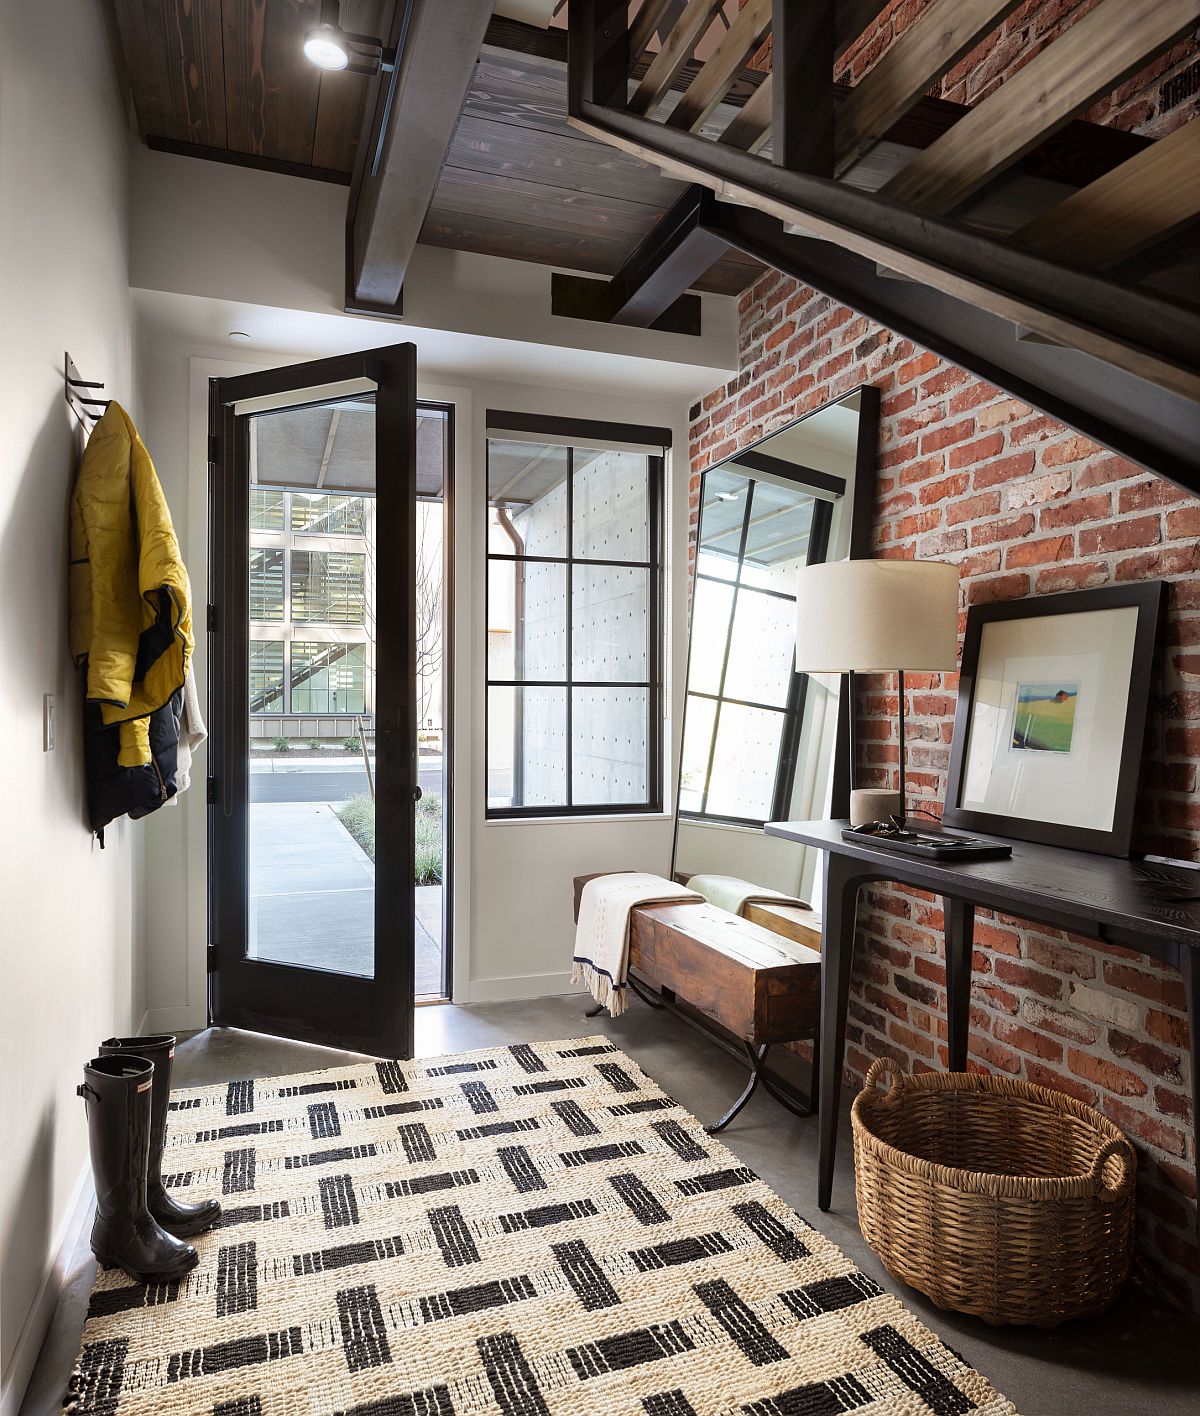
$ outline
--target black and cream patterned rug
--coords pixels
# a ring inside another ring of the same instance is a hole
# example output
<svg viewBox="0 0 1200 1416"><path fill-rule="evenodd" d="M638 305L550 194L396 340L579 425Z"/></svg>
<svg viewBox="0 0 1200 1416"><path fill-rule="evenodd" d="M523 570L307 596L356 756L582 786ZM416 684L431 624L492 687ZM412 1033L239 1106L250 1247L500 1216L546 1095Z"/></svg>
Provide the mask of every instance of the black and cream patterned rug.
<svg viewBox="0 0 1200 1416"><path fill-rule="evenodd" d="M386 1062L175 1092L165 1168L183 1196L222 1195L223 1225L199 1239L201 1265L182 1282L136 1287L116 1269L99 1274L67 1403L76 1416L350 1416L590 1416L601 1412L649 1416L825 1416L845 1412L899 1416L1016 1416L1011 1404L780 1199L603 1037L402 1063Z"/></svg>

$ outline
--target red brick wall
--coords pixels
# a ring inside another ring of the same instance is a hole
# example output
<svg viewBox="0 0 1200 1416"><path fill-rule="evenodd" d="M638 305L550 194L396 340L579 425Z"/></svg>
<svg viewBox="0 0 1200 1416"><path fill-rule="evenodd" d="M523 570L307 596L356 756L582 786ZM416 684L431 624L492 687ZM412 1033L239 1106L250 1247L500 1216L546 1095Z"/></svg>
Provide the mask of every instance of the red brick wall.
<svg viewBox="0 0 1200 1416"><path fill-rule="evenodd" d="M693 535L701 471L765 433L865 382L882 391L879 469L874 531L877 555L952 560L960 568L962 605L1159 577L1170 581L1167 629L1155 681L1139 811L1138 847L1194 860L1200 848L1200 502L900 336L776 272L769 272L740 298L740 374L691 410ZM976 928L970 1064L1062 1089L1100 1108L1129 1134L1139 1154L1139 1260L1143 1271L1175 1301L1200 1311L1186 1018L1179 975L1139 955L1007 917L980 914ZM847 1081L857 1085L873 1057L887 1053L914 1069L945 1066L945 984L940 903L919 892L880 887L867 893L860 912L849 1029ZM911 675L906 684L910 792L936 811L943 802L957 675ZM945 96L973 102L1058 25L1091 7L1054 1L1021 6L1008 21L998 49L985 47L956 68L942 87ZM1169 86L1195 59L1194 45L1167 56L1093 117L1163 133L1196 108L1185 81ZM858 706L863 729L859 780L862 785L894 785L897 758L895 681L868 679ZM849 55L848 68L857 78L925 0L901 0L884 14L884 38Z"/></svg>

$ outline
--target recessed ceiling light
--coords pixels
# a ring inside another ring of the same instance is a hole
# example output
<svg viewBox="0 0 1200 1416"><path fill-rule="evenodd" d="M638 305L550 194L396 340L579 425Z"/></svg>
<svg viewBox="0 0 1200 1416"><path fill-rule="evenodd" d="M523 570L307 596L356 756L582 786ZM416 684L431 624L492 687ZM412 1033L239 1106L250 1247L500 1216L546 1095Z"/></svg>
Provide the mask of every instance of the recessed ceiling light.
<svg viewBox="0 0 1200 1416"><path fill-rule="evenodd" d="M736 501L740 494L737 492L724 491L726 492L716 492L716 499L727 502Z"/></svg>
<svg viewBox="0 0 1200 1416"><path fill-rule="evenodd" d="M233 330L228 332L228 338L235 341L242 342L249 342L252 338L251 334L240 330Z"/></svg>

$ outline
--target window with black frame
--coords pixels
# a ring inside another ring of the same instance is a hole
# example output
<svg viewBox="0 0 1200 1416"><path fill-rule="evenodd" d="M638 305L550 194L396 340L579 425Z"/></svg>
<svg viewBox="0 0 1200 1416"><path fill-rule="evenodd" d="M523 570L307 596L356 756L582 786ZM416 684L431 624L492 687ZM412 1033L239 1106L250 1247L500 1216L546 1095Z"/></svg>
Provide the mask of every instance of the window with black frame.
<svg viewBox="0 0 1200 1416"><path fill-rule="evenodd" d="M825 559L831 507L801 483L725 463L704 477L693 591L691 639L678 805L680 817L754 826L787 816L796 762L797 741L804 710L805 677L794 672L794 582L800 566Z"/></svg>
<svg viewBox="0 0 1200 1416"><path fill-rule="evenodd" d="M489 412L487 450L487 814L491 817L606 814L662 809L661 617L661 516L666 430L568 422Z"/></svg>

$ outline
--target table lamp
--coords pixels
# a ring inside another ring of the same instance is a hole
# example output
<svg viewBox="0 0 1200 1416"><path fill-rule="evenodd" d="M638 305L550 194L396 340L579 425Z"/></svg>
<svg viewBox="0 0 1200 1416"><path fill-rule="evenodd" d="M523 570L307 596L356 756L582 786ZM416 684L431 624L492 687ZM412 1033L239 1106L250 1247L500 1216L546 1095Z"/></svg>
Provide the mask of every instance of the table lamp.
<svg viewBox="0 0 1200 1416"><path fill-rule="evenodd" d="M849 698L851 787L855 781L854 673L897 672L899 693L899 824L903 828L906 812L905 778L904 671L943 672L957 668L958 570L953 564L929 561L857 559L813 565L800 569L796 584L796 632L795 665L798 672L846 673ZM877 818L880 793L851 791L851 821L855 826Z"/></svg>

